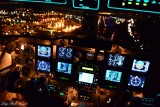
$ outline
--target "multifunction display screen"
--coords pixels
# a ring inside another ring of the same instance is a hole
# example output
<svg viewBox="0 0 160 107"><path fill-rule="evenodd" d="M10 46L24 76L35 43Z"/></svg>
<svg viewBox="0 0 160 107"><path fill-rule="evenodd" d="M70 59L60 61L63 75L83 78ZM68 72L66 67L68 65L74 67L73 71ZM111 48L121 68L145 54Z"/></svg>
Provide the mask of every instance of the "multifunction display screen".
<svg viewBox="0 0 160 107"><path fill-rule="evenodd" d="M62 73L71 74L72 66L72 64L64 62L58 62L57 67L57 71Z"/></svg>
<svg viewBox="0 0 160 107"><path fill-rule="evenodd" d="M115 82L120 82L121 81L122 73L122 72L110 70L106 70L105 79L105 80Z"/></svg>
<svg viewBox="0 0 160 107"><path fill-rule="evenodd" d="M78 81L81 82L88 83L92 84L93 83L94 75L94 74L82 72L79 72L79 77Z"/></svg>
<svg viewBox="0 0 160 107"><path fill-rule="evenodd" d="M139 76L130 75L128 86L136 87L139 88L143 88L145 83L145 77L141 77Z"/></svg>

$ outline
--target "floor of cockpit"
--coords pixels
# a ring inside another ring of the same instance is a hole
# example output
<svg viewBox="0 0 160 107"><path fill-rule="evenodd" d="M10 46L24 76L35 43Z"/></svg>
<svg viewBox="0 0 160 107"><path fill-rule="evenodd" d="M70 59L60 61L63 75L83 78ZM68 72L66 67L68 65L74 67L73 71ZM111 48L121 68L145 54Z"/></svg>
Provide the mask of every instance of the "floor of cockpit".
<svg viewBox="0 0 160 107"><path fill-rule="evenodd" d="M66 105L65 105L63 100L62 99L52 98L51 97L42 99L43 98L38 98L38 96L35 100L35 97L30 96L29 98L19 93L15 93L6 91L2 91L4 92L0 92L0 107L66 107Z"/></svg>

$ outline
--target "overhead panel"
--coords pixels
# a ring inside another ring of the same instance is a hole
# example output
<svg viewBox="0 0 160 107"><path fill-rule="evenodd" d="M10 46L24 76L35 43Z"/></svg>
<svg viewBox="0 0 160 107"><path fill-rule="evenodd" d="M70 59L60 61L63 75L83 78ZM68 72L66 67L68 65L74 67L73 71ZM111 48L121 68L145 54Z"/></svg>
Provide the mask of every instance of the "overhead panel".
<svg viewBox="0 0 160 107"><path fill-rule="evenodd" d="M12 0L10 1L15 1L24 2L22 1L29 2L37 2L44 3L57 4L66 4L67 2L67 0Z"/></svg>
<svg viewBox="0 0 160 107"><path fill-rule="evenodd" d="M131 11L140 12L153 13L160 14L160 0L108 0L107 7L113 9L123 10L127 10Z"/></svg>

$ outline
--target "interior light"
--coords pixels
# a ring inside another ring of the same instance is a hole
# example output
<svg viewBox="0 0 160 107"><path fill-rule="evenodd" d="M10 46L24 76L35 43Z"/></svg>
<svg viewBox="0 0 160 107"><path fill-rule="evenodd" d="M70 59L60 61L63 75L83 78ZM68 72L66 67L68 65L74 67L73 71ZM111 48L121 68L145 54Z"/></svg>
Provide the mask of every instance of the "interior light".
<svg viewBox="0 0 160 107"><path fill-rule="evenodd" d="M147 6L147 4L145 3L143 3L143 6Z"/></svg>
<svg viewBox="0 0 160 107"><path fill-rule="evenodd" d="M60 96L64 96L65 94L62 92L60 92Z"/></svg>
<svg viewBox="0 0 160 107"><path fill-rule="evenodd" d="M21 48L21 50L24 50L24 45L22 43Z"/></svg>

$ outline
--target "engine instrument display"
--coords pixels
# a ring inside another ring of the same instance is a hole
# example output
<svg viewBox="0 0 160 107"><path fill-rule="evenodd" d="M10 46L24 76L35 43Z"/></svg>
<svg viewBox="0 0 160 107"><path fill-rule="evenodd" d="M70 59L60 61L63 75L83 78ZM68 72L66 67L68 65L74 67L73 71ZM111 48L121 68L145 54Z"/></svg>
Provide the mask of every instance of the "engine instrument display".
<svg viewBox="0 0 160 107"><path fill-rule="evenodd" d="M115 66L122 67L124 63L125 56L117 54L113 55L114 54L109 54L108 63L109 66Z"/></svg>
<svg viewBox="0 0 160 107"><path fill-rule="evenodd" d="M73 49L69 47L65 47L59 46L58 49L58 58L67 59L72 59L73 57Z"/></svg>

